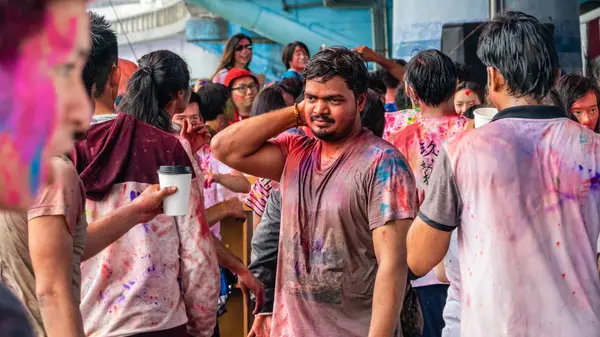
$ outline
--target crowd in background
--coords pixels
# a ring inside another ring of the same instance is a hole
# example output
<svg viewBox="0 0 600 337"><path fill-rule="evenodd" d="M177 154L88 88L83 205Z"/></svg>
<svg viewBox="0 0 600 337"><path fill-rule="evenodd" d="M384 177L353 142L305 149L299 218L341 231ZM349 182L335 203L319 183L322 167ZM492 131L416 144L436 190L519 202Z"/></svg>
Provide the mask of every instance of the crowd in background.
<svg viewBox="0 0 600 337"><path fill-rule="evenodd" d="M284 46L281 60L287 69L280 80L266 83L264 75L251 72L253 41L247 34L231 35L212 79L191 79L187 61L169 50L152 51L135 62L119 59L116 33L104 17L86 11L85 1L30 1L0 33L0 81L5 81L0 127L1 178L0 195L0 336L220 336L217 318L225 313L231 287L236 284L250 297L255 316L249 337L357 336L596 336L600 328L600 258L597 245L600 229L600 143L598 79L560 72L553 39L538 19L519 12L508 12L483 25L477 53L487 70L487 84L470 81L469 65L460 65L438 50L422 50L409 60L389 59L366 46L324 48L312 56L306 44L297 40ZM173 217L162 214L161 202L178 190L159 187L157 171L160 166L185 166L192 176L188 215ZM221 221L228 218L246 221L245 205L253 211L252 257L248 267L221 242ZM488 106L499 110L489 124L475 128L477 110Z"/></svg>

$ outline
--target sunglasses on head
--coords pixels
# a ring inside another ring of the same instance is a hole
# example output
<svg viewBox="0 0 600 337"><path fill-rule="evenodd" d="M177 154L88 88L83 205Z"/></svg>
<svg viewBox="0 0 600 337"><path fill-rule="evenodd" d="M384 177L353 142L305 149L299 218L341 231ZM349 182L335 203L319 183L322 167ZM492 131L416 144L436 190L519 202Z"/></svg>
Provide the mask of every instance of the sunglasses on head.
<svg viewBox="0 0 600 337"><path fill-rule="evenodd" d="M249 51L252 51L252 44L249 44L245 45L238 45L235 47L235 51L238 52L243 50L244 48Z"/></svg>

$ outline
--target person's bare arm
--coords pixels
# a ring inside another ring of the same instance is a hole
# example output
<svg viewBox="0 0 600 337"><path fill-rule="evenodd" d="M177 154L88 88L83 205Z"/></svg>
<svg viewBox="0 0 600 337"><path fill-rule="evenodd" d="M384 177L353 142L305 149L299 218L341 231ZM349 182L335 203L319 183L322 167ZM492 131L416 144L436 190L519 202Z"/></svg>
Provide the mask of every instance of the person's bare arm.
<svg viewBox="0 0 600 337"><path fill-rule="evenodd" d="M240 172L235 170L230 174L222 174L216 173L212 174L208 173L206 180L206 184L209 185L213 183L217 183L223 186L229 190L236 193L250 193L251 185L248 179Z"/></svg>
<svg viewBox="0 0 600 337"><path fill-rule="evenodd" d="M410 225L410 220L398 220L389 222L385 225L372 230L374 248L378 264L378 271L376 277L373 298L371 324L368 337L385 337L392 336L399 323L400 313L403 301L407 278L406 247L406 237L408 229Z"/></svg>
<svg viewBox="0 0 600 337"><path fill-rule="evenodd" d="M234 218L241 221L245 220L246 218L245 212L243 208L243 204L236 198L232 198L214 205L208 208L205 212L208 225L212 226L221 221L225 218L230 217Z"/></svg>
<svg viewBox="0 0 600 337"><path fill-rule="evenodd" d="M230 167L242 172L259 177L263 177L279 181L285 162L285 157L277 145L268 142L268 140L291 128L297 126L297 119L294 112L294 106L285 108L251 118L235 123L217 134L212 140L211 145L212 153L216 158Z"/></svg>
<svg viewBox="0 0 600 337"><path fill-rule="evenodd" d="M238 276L238 281L244 295L245 302L249 303L248 289L256 296L256 305L253 314L258 314L262 308L264 301L264 284L256 278L243 263L239 258L229 251L221 241L212 234L211 233L212 240L215 247L219 264L226 268Z"/></svg>
<svg viewBox="0 0 600 337"><path fill-rule="evenodd" d="M60 215L39 216L28 221L28 237L29 249L35 277L36 295L45 330L49 337L84 337L83 326L78 304L75 299L72 286L73 272L73 239L68 230L66 218Z"/></svg>
<svg viewBox="0 0 600 337"><path fill-rule="evenodd" d="M377 63L385 68L399 81L403 82L404 80L405 69L403 65L397 64L394 60L385 58L384 56L374 51L370 48L366 46L360 46L354 49L362 56L364 61L369 62L373 62Z"/></svg>
<svg viewBox="0 0 600 337"><path fill-rule="evenodd" d="M117 208L107 215L89 224L87 230L86 244L82 258L82 262L94 256L128 232L132 228L138 224L148 222L162 212L161 208L162 200L166 197L176 192L176 187L166 187L161 190L158 184L150 186L139 196L131 203Z"/></svg>
<svg viewBox="0 0 600 337"><path fill-rule="evenodd" d="M420 217L417 217L409 229L407 240L408 257L407 259L409 267L414 274L418 276L424 276L434 268L444 257L448 250L451 236L451 232L437 229L424 222Z"/></svg>

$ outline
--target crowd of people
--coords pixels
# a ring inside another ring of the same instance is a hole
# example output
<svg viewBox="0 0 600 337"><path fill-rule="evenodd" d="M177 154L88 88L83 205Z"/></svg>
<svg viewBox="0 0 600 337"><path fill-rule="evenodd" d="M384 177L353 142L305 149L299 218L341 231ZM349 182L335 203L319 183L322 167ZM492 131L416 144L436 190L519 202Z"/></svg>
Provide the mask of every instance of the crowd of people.
<svg viewBox="0 0 600 337"><path fill-rule="evenodd" d="M236 282L248 296L255 315L249 337L362 336L446 337L471 336L596 336L600 330L600 288L598 242L600 231L600 147L597 79L561 73L552 34L535 18L519 11L502 14L483 25L476 54L487 68L487 84L469 81L469 65L460 65L438 50L423 50L407 61L386 58L365 46L324 48L311 56L306 44L296 41L284 46L282 61L288 69L279 81L266 83L264 76L251 72L252 38L240 33L230 38L212 79L191 80L187 62L172 51L156 50L134 62L119 59L117 37L107 19L86 9L85 1L27 0L19 8L0 3L0 16L13 18L0 24L0 183L0 336L74 336L201 337L220 336L217 318L226 311L229 288ZM157 171L162 166L185 166L192 176L188 215L164 216L161 201L177 192L176 187L159 187ZM251 262L248 267L221 242L220 223L225 217L245 221L244 204L254 212ZM475 128L473 117L482 106L499 110L490 123ZM368 63L376 63L378 70L369 72Z"/></svg>

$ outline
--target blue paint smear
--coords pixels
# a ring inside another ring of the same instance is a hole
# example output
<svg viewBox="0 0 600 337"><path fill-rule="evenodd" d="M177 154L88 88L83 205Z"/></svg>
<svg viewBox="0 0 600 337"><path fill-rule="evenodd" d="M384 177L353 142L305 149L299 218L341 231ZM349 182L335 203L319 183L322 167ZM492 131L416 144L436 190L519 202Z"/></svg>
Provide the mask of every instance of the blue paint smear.
<svg viewBox="0 0 600 337"><path fill-rule="evenodd" d="M380 209L382 216L385 215L389 207L390 206L386 203L381 203L380 205Z"/></svg>
<svg viewBox="0 0 600 337"><path fill-rule="evenodd" d="M40 146L36 151L32 159L29 175L30 185L30 189L31 193L35 195L39 191L41 183L41 172L42 162L43 146Z"/></svg>
<svg viewBox="0 0 600 337"><path fill-rule="evenodd" d="M143 226L145 232L148 233L149 233L149 231L148 224L146 223L144 223Z"/></svg>
<svg viewBox="0 0 600 337"><path fill-rule="evenodd" d="M130 200L133 201L137 196L135 191L131 191L130 194Z"/></svg>

